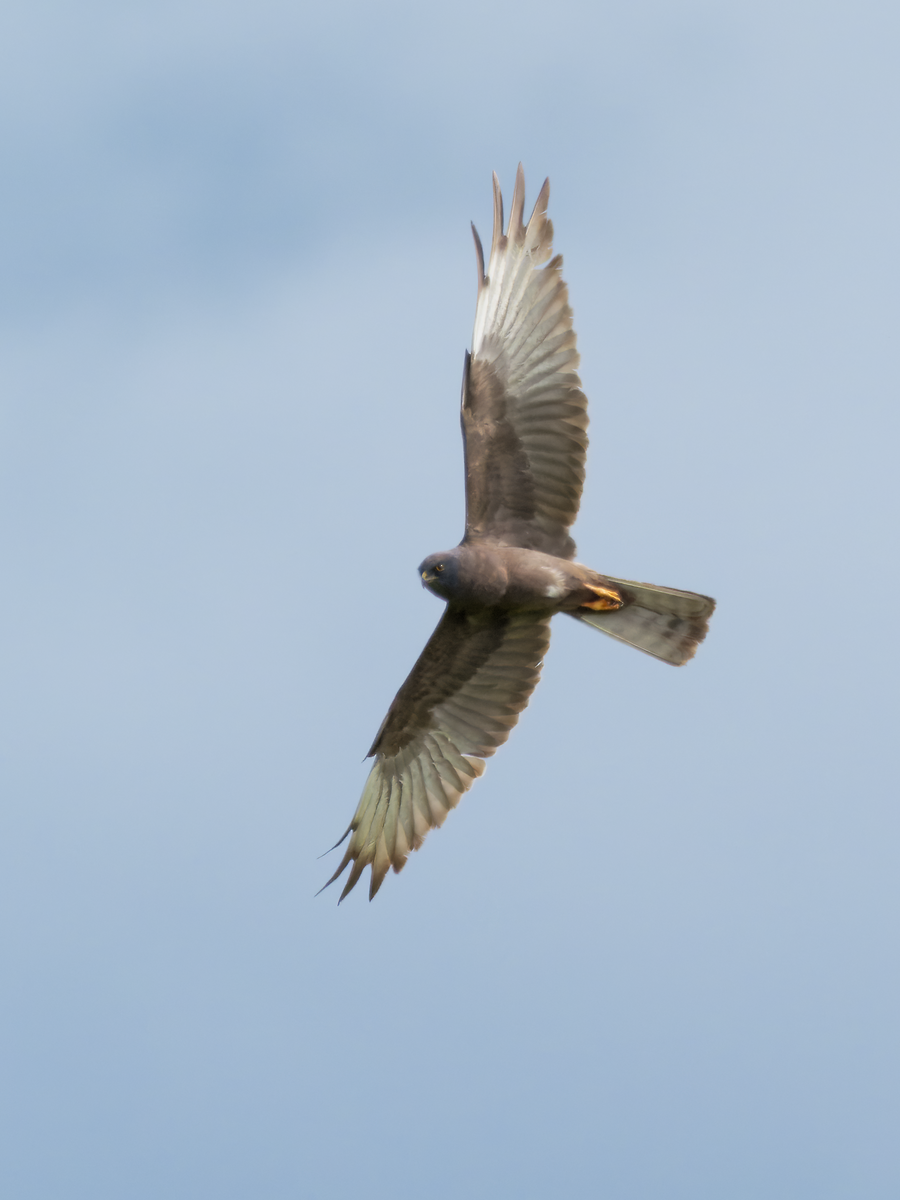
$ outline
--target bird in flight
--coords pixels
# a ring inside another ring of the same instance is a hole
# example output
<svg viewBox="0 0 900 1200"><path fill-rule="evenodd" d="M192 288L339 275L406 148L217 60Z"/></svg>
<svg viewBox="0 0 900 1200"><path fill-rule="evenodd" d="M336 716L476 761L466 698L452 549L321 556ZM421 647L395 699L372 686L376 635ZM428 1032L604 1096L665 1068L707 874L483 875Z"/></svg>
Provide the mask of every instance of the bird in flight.
<svg viewBox="0 0 900 1200"><path fill-rule="evenodd" d="M669 664L683 665L704 638L716 602L704 595L604 576L574 561L575 545L568 532L578 513L585 471L587 404L576 370L579 360L561 257L552 255L552 224L547 216L549 180L545 181L527 224L523 222L524 174L519 165L507 229L503 231L503 203L497 175L493 177L493 234L486 274L482 245L473 225L479 284L471 354L465 356L461 409L466 485L466 528L457 548L429 555L418 567L423 585L447 603L442 618L389 709L367 756L375 759L351 823L337 845L350 838L342 860L326 887L351 866L340 900L355 886L367 864L371 869L369 898L376 894L391 866L396 873L485 769L485 760L506 740L537 683L549 641L551 616L563 612Z"/></svg>

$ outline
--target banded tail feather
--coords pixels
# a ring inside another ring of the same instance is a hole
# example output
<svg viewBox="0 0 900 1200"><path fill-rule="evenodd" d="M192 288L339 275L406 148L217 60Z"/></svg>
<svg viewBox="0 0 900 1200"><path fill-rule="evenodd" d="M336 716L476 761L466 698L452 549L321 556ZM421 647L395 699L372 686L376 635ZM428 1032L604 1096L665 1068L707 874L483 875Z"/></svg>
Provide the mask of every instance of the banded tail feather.
<svg viewBox="0 0 900 1200"><path fill-rule="evenodd" d="M584 608L573 611L571 615L612 637L673 665L682 665L691 659L707 633L709 619L715 609L715 601L706 596L664 587L607 577L621 592L626 601L623 607L614 611L595 611Z"/></svg>

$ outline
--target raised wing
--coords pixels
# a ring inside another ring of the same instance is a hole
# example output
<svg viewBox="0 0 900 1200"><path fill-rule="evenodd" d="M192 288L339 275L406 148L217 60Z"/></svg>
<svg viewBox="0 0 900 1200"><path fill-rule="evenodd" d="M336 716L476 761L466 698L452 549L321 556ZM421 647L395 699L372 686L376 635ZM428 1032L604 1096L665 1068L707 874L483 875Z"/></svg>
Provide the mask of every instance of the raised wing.
<svg viewBox="0 0 900 1200"><path fill-rule="evenodd" d="M478 257L479 285L471 356L467 356L463 387L462 422L466 461L467 540L488 540L572 558L576 549L567 531L577 515L582 491L587 440L587 404L576 370L579 361L567 290L561 275L562 256L552 258L552 224L546 215L550 181L545 181L527 226L523 224L524 175L519 165L508 228L503 234L503 206L498 180L494 174L494 229L487 275L481 243L473 226Z"/></svg>
<svg viewBox="0 0 900 1200"><path fill-rule="evenodd" d="M371 864L370 899L376 894L390 866L399 873L411 851L419 847L429 829L442 824L448 812L484 770L485 760L506 740L537 683L550 636L548 618L529 614L467 613L450 605L392 704L369 754L376 757L354 817L342 840L351 835L344 857L326 887L353 863L340 900L355 886L365 866Z"/></svg>

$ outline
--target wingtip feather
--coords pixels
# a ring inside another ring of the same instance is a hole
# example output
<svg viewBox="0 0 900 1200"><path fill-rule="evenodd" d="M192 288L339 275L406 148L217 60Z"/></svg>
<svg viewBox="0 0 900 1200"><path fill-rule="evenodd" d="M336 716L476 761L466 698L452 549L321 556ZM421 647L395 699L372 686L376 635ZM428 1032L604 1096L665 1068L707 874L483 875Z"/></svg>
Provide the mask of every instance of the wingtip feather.
<svg viewBox="0 0 900 1200"><path fill-rule="evenodd" d="M522 220L524 206L525 184L523 167L520 161L518 166L511 205L507 236L517 244L521 244L525 236L525 227Z"/></svg>
<svg viewBox="0 0 900 1200"><path fill-rule="evenodd" d="M496 172L493 172L493 225L491 254L492 258L502 244L503 234L503 202L499 179Z"/></svg>
<svg viewBox="0 0 900 1200"><path fill-rule="evenodd" d="M326 882L315 894L317 896L337 880L353 857L352 852L352 843L348 847L338 867L331 877ZM342 894L340 899L344 899Z"/></svg>
<svg viewBox="0 0 900 1200"><path fill-rule="evenodd" d="M483 248L480 237L473 221L471 227L476 249L478 277L478 284L479 288L483 288L486 282L484 257Z"/></svg>
<svg viewBox="0 0 900 1200"><path fill-rule="evenodd" d="M539 192L533 208L531 216L528 223L530 227L535 218L539 219L545 215L549 207L550 185L549 177L546 177Z"/></svg>

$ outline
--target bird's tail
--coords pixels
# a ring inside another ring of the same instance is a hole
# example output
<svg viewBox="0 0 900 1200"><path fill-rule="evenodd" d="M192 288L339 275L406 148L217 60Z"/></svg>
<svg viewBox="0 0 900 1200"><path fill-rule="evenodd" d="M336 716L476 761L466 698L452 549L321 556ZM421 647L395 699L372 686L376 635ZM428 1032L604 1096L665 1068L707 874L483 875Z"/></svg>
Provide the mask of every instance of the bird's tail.
<svg viewBox="0 0 900 1200"><path fill-rule="evenodd" d="M648 584L616 579L607 576L603 579L621 593L624 603L622 607L612 611L599 611L583 608L573 611L571 615L615 638L673 665L681 665L692 658L707 632L709 619L715 607L715 601L706 596Z"/></svg>

